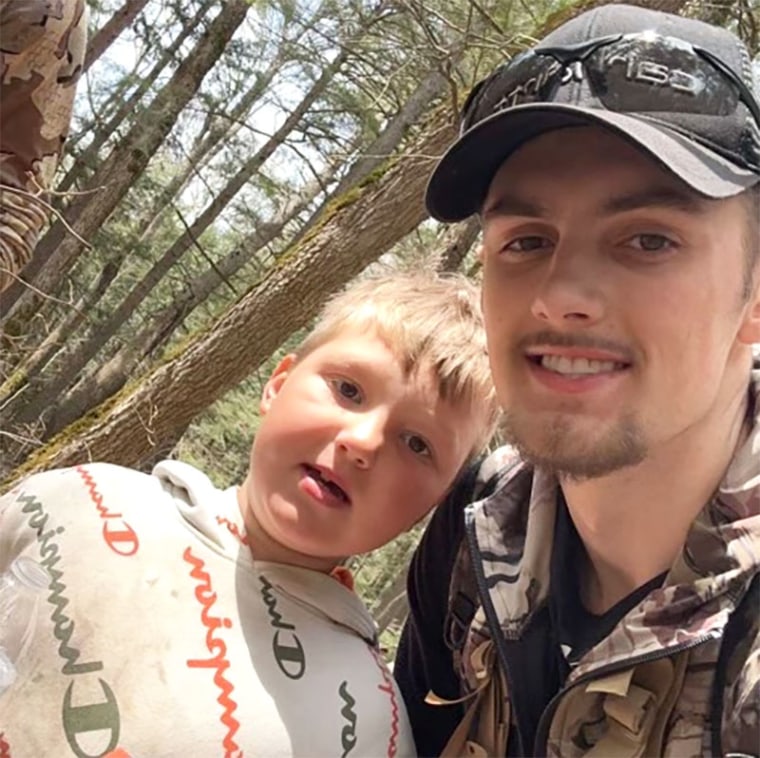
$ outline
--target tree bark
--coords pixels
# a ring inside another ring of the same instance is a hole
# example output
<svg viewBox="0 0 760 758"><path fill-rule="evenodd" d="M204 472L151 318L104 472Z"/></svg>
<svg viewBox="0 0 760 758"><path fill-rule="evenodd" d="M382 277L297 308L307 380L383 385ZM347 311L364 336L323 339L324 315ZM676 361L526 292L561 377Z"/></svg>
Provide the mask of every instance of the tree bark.
<svg viewBox="0 0 760 758"><path fill-rule="evenodd" d="M67 209L65 217L82 238L90 238L99 229L145 168L172 128L179 114L195 93L205 76L218 59L236 30L243 21L250 6L247 0L229 0L179 67L170 81L156 96L139 121L109 155L92 177L87 187L95 193L83 195ZM82 249L82 241L68 234L62 223L57 221L43 238L23 273L23 278L44 292L49 292L65 270ZM32 312L41 300L36 293L29 294L23 283L17 281L8 289L0 303L0 316L7 318L26 302L25 312Z"/></svg>
<svg viewBox="0 0 760 758"><path fill-rule="evenodd" d="M185 19L179 33L166 48L147 74L139 78L138 85L128 97L119 97L120 103L106 123L98 126L90 143L77 157L71 168L61 179L58 186L59 192L65 192L84 179L89 171L94 171L98 164L100 150L128 117L133 117L143 96L147 93L163 71L172 64L178 52L196 27L196 19ZM214 0L208 0L199 10L198 18L213 5ZM108 107L104 107L104 112L108 113Z"/></svg>
<svg viewBox="0 0 760 758"><path fill-rule="evenodd" d="M173 436L175 430L184 428L192 418L268 358L286 337L313 317L330 293L339 288L419 224L427 216L422 201L423 189L434 159L455 136L450 117L444 108L436 111L421 139L375 180L335 202L332 211L312 233L280 260L267 276L223 316L211 330L193 340L183 353L162 365L130 391L119 395L64 431L13 473L11 479L27 470L57 467L84 460L95 459L136 466L160 441Z"/></svg>
<svg viewBox="0 0 760 758"><path fill-rule="evenodd" d="M376 621L379 633L382 634L394 621L400 624L404 621L408 612L408 604L406 592L406 571L400 566L399 571L393 580L383 592L377 602L372 609L372 614Z"/></svg>
<svg viewBox="0 0 760 758"><path fill-rule="evenodd" d="M148 0L126 0L125 4L115 12L111 18L97 31L88 44L82 71L87 71L90 67L108 48L128 26L132 23L147 4Z"/></svg>
<svg viewBox="0 0 760 758"><path fill-rule="evenodd" d="M433 263L436 270L442 272L453 272L458 270L462 262L476 240L480 232L480 222L475 216L465 221L451 226L443 236L439 249L434 258Z"/></svg>
<svg viewBox="0 0 760 758"><path fill-rule="evenodd" d="M258 227L243 243L215 265L189 283L186 294L151 320L130 343L123 346L106 363L95 370L87 372L50 408L42 438L47 439L100 403L123 386L136 366L145 356L161 347L186 317L224 281L230 278L265 246L274 240L288 223L308 206L318 194L324 183L318 180L308 187L284 209L278 218ZM300 229L294 242L301 238L316 221L324 208L334 197L360 182L386 160L397 148L409 126L418 121L445 82L443 75L434 70L424 78L401 109L372 144L360 156L342 178L336 188ZM59 341L59 333L71 334L81 320L83 314L93 309L94 302L80 302L77 309L69 315L66 326L57 329L45 343ZM32 369L25 364L21 369L28 377L42 365L37 361ZM33 357L49 359L56 347L43 353L38 350ZM132 315L133 308L123 317L122 324ZM441 265L454 265L453 260L446 259ZM135 306L142 302L142 297L134 301ZM102 292L100 280L96 286ZM0 401L4 395L0 386ZM457 251L448 252L449 258Z"/></svg>
<svg viewBox="0 0 760 758"><path fill-rule="evenodd" d="M158 259L143 278L97 327L84 342L73 344L70 353L61 356L61 366L55 375L46 379L37 392L27 392L16 402L10 401L4 409L2 417L23 424L40 419L62 393L74 383L86 365L116 332L137 306L142 303L163 276L195 242L218 216L236 194L283 142L317 98L323 94L334 75L347 58L347 52L342 52L327 67L304 98L270 139L253 155L218 194L196 220Z"/></svg>

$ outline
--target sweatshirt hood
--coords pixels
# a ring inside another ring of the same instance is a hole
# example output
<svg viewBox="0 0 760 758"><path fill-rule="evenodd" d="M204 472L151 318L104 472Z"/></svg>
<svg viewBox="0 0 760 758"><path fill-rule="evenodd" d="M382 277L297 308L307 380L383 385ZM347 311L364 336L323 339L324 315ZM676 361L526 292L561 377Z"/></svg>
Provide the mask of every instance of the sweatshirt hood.
<svg viewBox="0 0 760 758"><path fill-rule="evenodd" d="M245 542L245 526L238 506L235 486L222 491L216 488L206 474L186 463L174 460L166 460L157 464L152 472L172 498L182 519L209 547L250 568L257 573L265 573L267 581L279 592L316 616L357 634L370 644L376 647L378 637L376 624L357 595L327 574L296 566L255 560Z"/></svg>

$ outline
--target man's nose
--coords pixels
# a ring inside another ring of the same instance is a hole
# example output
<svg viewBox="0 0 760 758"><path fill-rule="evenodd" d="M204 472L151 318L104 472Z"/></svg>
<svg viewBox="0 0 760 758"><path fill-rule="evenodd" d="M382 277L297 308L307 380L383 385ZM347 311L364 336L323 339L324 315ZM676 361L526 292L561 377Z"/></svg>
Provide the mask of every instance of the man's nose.
<svg viewBox="0 0 760 758"><path fill-rule="evenodd" d="M361 468L369 468L373 463L379 450L384 442L386 422L385 415L378 409L359 414L354 414L348 419L339 432L336 438L336 443L339 449L356 465Z"/></svg>
<svg viewBox="0 0 760 758"><path fill-rule="evenodd" d="M598 322L604 316L604 299L601 292L600 279L602 262L595 252L578 243L573 246L566 244L557 247L545 271L531 308L535 318L557 328L566 328L570 326L589 326Z"/></svg>

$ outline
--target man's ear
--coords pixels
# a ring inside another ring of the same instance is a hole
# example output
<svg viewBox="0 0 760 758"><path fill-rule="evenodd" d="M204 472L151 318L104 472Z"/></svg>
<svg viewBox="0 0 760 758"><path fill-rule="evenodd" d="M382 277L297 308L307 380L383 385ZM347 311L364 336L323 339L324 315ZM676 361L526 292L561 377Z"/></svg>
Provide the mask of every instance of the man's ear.
<svg viewBox="0 0 760 758"><path fill-rule="evenodd" d="M272 402L278 394L296 362L296 354L287 354L279 363L270 376L263 389L260 404L260 409L261 415L265 415L271 406Z"/></svg>
<svg viewBox="0 0 760 758"><path fill-rule="evenodd" d="M760 343L760 271L755 271L753 291L745 307L745 313L744 318L737 335L739 342L746 345L750 345Z"/></svg>

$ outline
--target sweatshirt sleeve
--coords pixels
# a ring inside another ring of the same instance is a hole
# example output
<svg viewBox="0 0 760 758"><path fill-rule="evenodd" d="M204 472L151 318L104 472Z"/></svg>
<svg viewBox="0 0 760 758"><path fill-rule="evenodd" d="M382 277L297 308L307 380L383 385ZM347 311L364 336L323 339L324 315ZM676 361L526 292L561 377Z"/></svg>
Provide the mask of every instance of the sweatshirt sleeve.
<svg viewBox="0 0 760 758"><path fill-rule="evenodd" d="M444 636L451 573L459 545L464 535L463 512L466 504L456 490L435 512L413 556L407 580L407 589L410 612L400 640L394 667L394 674L406 704L418 753L422 757L438 755L463 715L462 705L429 705L423 700L430 690L444 699L454 699L460 696L459 679L454 669L451 651L447 647Z"/></svg>

